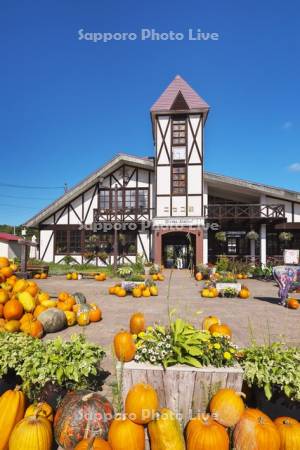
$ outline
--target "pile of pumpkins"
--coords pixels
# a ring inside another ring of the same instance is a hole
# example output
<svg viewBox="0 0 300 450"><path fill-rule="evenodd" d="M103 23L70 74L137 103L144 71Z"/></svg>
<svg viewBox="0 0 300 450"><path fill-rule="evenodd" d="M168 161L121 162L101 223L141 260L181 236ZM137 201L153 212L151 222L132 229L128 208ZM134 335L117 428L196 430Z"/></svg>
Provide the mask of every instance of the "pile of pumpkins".
<svg viewBox="0 0 300 450"><path fill-rule="evenodd" d="M202 324L202 328L204 331L208 331L212 334L216 333L219 335L226 336L224 337L232 338L232 332L231 328L227 325L223 323L221 323L221 321L218 317L214 316L208 316L203 320Z"/></svg>
<svg viewBox="0 0 300 450"><path fill-rule="evenodd" d="M0 286L0 331L13 332L22 332L33 337L40 338L46 333L50 333L59 331L68 326L72 326L77 323L83 326L87 325L91 322L96 322L102 319L102 314L100 309L95 303L87 304L85 296L81 293L76 293L72 295L66 292L62 292L54 299L46 292L41 291L35 281L19 278L10 271L2 270L2 266L1 271L2 282ZM0 257L0 264L5 267L10 267L5 259Z"/></svg>
<svg viewBox="0 0 300 450"><path fill-rule="evenodd" d="M135 285L132 290L129 291L124 288L121 284L117 284L113 286L109 287L108 291L110 295L115 295L119 297L125 297L130 294L131 295L135 298L147 297L156 296L158 295L158 290L157 286L153 283L149 284L147 282L145 283L140 283Z"/></svg>
<svg viewBox="0 0 300 450"><path fill-rule="evenodd" d="M46 279L48 278L48 274L44 272L40 273L36 273L33 277L35 279Z"/></svg>
<svg viewBox="0 0 300 450"><path fill-rule="evenodd" d="M77 280L82 277L81 276L81 275L76 272L70 272L66 274L66 279L69 280ZM106 278L106 273L102 272L101 272L93 275L95 280L98 281L105 281L107 277Z"/></svg>
<svg viewBox="0 0 300 450"><path fill-rule="evenodd" d="M151 384L139 383L134 385L128 390L122 412L115 414L112 404L98 392L86 390L69 392L62 400L55 414L48 402L31 405L26 409L26 400L24 394L18 389L6 391L0 399L0 448L4 450L51 450L54 439L65 450L145 450L145 432L147 429L152 450L229 450L231 434L235 450L298 450L300 446L300 423L291 417L279 417L273 421L259 409L246 408L243 394L230 388L219 389L210 400L207 413L199 413L188 422L183 431L176 412L161 405L157 392Z"/></svg>
<svg viewBox="0 0 300 450"><path fill-rule="evenodd" d="M155 281L164 281L165 278L163 274L161 273L155 273L157 274L152 274L152 280Z"/></svg>
<svg viewBox="0 0 300 450"><path fill-rule="evenodd" d="M212 286L210 287L204 287L201 291L201 296L205 298L217 298L219 296L219 292L217 288Z"/></svg>
<svg viewBox="0 0 300 450"><path fill-rule="evenodd" d="M78 280L79 278L79 274L76 272L70 272L66 274L66 279L69 280Z"/></svg>

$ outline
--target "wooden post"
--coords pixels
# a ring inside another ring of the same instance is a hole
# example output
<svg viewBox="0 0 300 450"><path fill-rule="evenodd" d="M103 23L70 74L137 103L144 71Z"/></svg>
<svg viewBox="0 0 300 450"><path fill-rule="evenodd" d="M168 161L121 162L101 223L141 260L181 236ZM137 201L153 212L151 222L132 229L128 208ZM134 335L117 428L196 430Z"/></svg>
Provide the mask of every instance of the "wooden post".
<svg viewBox="0 0 300 450"><path fill-rule="evenodd" d="M118 236L117 225L118 205L118 189L117 184L115 184L114 189L115 196L114 203L115 214L114 229L114 272L118 271L117 270L117 266L118 248Z"/></svg>
<svg viewBox="0 0 300 450"><path fill-rule="evenodd" d="M27 245L24 243L22 243L21 246L21 272L24 273L27 271Z"/></svg>

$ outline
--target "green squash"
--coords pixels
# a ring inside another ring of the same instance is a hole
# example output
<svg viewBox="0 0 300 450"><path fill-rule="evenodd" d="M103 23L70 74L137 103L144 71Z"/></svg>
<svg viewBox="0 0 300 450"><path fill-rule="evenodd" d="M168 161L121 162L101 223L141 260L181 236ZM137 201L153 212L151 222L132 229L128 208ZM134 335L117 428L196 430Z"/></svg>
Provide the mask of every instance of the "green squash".
<svg viewBox="0 0 300 450"><path fill-rule="evenodd" d="M77 293L72 294L77 304L85 304L86 302L86 298L84 294L80 292L75 292Z"/></svg>

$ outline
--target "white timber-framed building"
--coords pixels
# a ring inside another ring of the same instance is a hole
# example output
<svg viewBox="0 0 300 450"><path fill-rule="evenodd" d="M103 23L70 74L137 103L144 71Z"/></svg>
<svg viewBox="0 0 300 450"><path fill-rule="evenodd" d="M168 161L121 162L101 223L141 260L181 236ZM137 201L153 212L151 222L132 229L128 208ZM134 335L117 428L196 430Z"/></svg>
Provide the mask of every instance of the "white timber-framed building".
<svg viewBox="0 0 300 450"><path fill-rule="evenodd" d="M120 153L25 223L25 227L33 227L39 230L39 256L42 261L60 263L67 255L79 263L91 262L99 265L112 264L115 258L121 264L134 261L137 254L144 256L145 260L165 264L168 268L175 265L179 256L185 268L191 264L214 262L221 253L233 258L251 259L264 264L272 260L281 260L283 252L283 243L278 237L283 230L291 233L292 238L288 243L289 248L300 249L300 192L293 191L211 173L205 172L204 132L210 106L178 75L150 109L155 152L148 159ZM217 231L224 231L227 239L223 242L216 239ZM259 236L256 241L247 238L248 231L255 231Z"/></svg>

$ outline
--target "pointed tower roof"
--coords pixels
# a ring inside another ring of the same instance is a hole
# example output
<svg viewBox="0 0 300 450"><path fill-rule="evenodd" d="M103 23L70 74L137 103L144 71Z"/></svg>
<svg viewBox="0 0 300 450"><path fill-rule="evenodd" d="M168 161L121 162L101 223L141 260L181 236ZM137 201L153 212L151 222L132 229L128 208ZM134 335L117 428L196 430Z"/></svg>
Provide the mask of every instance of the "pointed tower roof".
<svg viewBox="0 0 300 450"><path fill-rule="evenodd" d="M209 105L201 98L183 78L177 75L158 99L151 108L151 113L154 114L164 112L175 111L177 112L181 110L183 111L189 110L192 112L203 112L207 113L209 109Z"/></svg>

